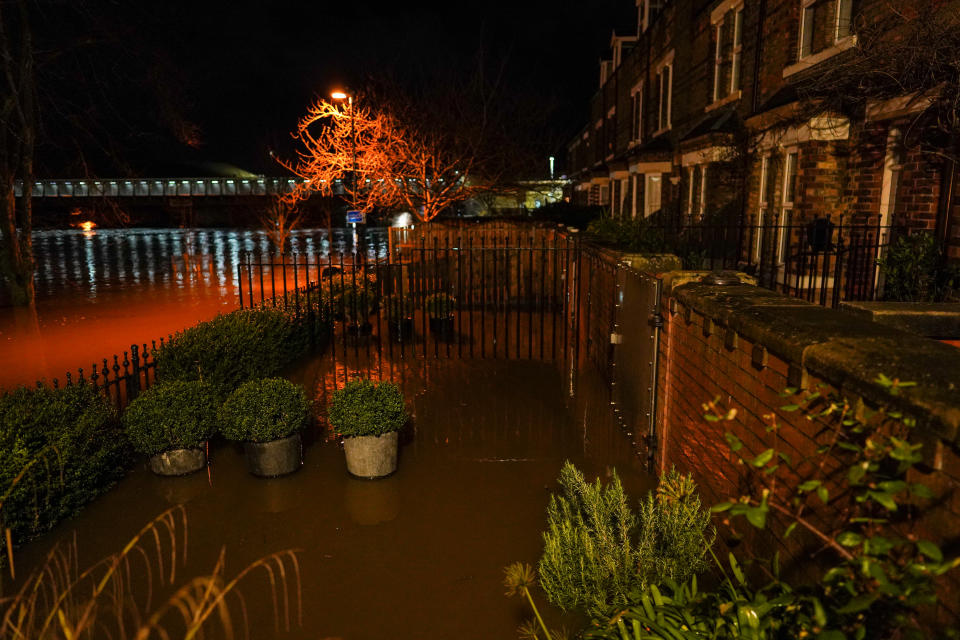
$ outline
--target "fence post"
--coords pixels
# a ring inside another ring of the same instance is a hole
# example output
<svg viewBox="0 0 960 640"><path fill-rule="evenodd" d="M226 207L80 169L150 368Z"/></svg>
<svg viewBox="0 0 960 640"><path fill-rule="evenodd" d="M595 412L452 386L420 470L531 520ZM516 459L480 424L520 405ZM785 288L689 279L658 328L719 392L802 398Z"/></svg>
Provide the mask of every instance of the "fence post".
<svg viewBox="0 0 960 640"><path fill-rule="evenodd" d="M240 307L242 309L244 308L243 287L243 274L242 270L243 254L239 254L236 266L236 274L237 278Z"/></svg>
<svg viewBox="0 0 960 640"><path fill-rule="evenodd" d="M140 361L138 345L134 344L131 347L131 358L132 372L127 373L125 365L127 399L128 403L137 397L140 390Z"/></svg>

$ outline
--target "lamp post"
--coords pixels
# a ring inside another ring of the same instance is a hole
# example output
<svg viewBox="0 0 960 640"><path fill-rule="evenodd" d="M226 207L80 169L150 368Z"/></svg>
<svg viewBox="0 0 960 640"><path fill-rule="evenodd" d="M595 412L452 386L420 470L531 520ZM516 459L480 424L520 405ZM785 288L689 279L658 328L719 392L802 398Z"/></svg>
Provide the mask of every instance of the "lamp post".
<svg viewBox="0 0 960 640"><path fill-rule="evenodd" d="M351 167L351 186L350 188L354 198L356 198L357 190L357 175L356 140L354 111L353 102L353 96L348 94L342 90L337 90L331 93L331 98L338 101L347 100L350 115L351 133L352 162ZM353 232L353 242L355 258L358 251L358 243L359 239L357 231L357 224L352 222Z"/></svg>

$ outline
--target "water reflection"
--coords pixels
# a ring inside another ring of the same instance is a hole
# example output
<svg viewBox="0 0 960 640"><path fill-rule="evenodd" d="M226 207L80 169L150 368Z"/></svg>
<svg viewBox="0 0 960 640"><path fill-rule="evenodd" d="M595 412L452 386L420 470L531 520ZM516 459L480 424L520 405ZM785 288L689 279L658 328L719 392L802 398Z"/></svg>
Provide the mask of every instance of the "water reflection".
<svg viewBox="0 0 960 640"><path fill-rule="evenodd" d="M33 234L38 300L64 295L81 295L93 299L106 290L139 289L145 282L171 284L181 287L203 285L225 289L234 283L234 267L244 252L260 257L271 251L270 241L262 230L217 229L135 229L61 230L40 230ZM290 250L322 260L333 254L351 255L356 251L351 229L333 229L331 239L326 229L295 230L290 237ZM369 260L385 257L387 250L386 229L368 229L357 248Z"/></svg>

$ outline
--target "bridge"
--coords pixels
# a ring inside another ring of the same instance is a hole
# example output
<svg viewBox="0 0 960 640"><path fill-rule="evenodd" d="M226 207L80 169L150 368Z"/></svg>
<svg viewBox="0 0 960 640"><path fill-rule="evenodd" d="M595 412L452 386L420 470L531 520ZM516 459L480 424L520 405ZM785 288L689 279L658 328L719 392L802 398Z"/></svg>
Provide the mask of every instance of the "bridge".
<svg viewBox="0 0 960 640"><path fill-rule="evenodd" d="M101 197L116 198L197 197L272 196L289 192L306 181L300 178L255 176L230 178L214 177L126 179L47 179L35 181L32 194L33 198L86 198ZM23 197L23 181L17 181L14 188L16 197ZM341 191L337 187L341 181L337 180L334 187L334 193Z"/></svg>

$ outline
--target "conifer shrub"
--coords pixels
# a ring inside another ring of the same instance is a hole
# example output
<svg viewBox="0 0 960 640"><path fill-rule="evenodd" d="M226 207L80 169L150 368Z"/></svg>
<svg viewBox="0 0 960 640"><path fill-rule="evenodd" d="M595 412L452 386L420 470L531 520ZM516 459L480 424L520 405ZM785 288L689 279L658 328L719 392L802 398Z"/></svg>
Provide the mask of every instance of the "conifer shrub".
<svg viewBox="0 0 960 640"><path fill-rule="evenodd" d="M592 484L586 482L581 472L568 461L562 469L559 480L562 492L551 497L548 509L548 527L544 534L544 551L539 564L540 583L550 602L566 610L581 610L594 617L601 616L613 605L627 604L632 594L664 579L683 580L705 569L704 557L713 541L714 533L709 524L710 513L702 509L695 485L690 478L673 470L662 479L660 488L641 501L639 510L634 512L615 471L606 487L598 480Z"/></svg>

